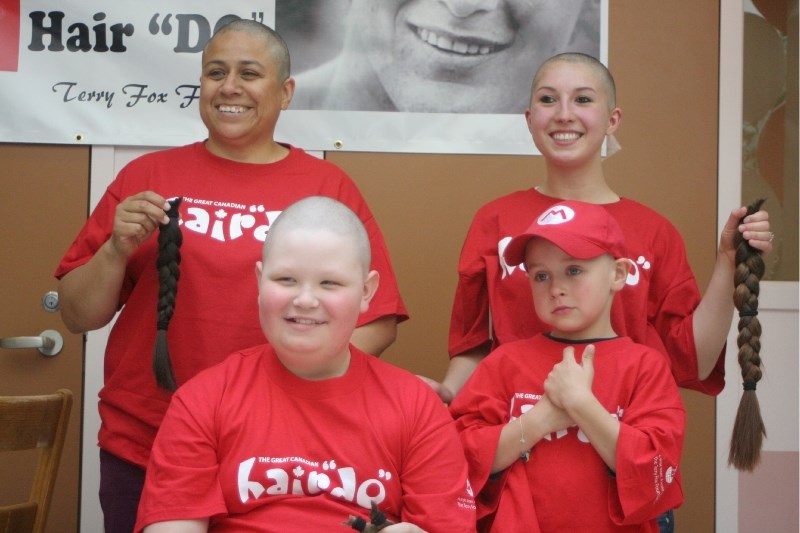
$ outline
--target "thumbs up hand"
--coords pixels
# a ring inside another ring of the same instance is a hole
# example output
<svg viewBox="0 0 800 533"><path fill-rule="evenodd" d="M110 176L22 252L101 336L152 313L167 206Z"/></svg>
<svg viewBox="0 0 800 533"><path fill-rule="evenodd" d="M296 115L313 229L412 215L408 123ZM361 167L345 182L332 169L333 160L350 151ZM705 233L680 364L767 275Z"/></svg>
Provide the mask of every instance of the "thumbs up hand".
<svg viewBox="0 0 800 533"><path fill-rule="evenodd" d="M552 403L562 409L569 410L592 396L592 386L594 375L594 362L595 346L590 344L583 351L581 364L575 359L575 350L573 346L567 346L563 352L563 359L553 367L544 384L546 394Z"/></svg>

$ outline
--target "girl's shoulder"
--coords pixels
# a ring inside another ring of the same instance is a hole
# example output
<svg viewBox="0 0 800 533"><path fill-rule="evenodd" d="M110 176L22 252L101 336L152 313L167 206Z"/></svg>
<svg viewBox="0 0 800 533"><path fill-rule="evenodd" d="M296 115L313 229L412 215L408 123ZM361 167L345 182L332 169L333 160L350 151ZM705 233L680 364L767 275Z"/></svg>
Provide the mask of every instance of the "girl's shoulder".
<svg viewBox="0 0 800 533"><path fill-rule="evenodd" d="M654 209L646 205L628 198L621 198L619 202L605 205L607 209L617 221L624 230L627 228L634 228L639 232L650 230L657 233L668 232L668 233L677 232L677 230L673 223L665 216Z"/></svg>

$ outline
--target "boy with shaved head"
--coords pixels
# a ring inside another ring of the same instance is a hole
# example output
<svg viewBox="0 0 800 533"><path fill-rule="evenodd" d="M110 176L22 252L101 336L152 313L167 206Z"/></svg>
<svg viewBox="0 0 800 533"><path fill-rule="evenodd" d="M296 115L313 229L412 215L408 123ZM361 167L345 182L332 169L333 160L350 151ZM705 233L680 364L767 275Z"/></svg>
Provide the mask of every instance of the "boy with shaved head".
<svg viewBox="0 0 800 533"><path fill-rule="evenodd" d="M135 531L237 531L257 527L259 531L285 532L301 525L304 531L336 531L350 515L368 516L373 501L393 524L383 532L474 531L474 502L467 484L467 466L457 434L445 407L432 390L411 374L358 350L349 341L360 314L366 311L379 283L377 271L370 270L369 237L358 217L344 205L327 197L308 197L289 206L275 221L264 243L262 259L256 264L260 324L269 343L237 352L218 365L203 372L178 389L156 439L149 466Z"/></svg>

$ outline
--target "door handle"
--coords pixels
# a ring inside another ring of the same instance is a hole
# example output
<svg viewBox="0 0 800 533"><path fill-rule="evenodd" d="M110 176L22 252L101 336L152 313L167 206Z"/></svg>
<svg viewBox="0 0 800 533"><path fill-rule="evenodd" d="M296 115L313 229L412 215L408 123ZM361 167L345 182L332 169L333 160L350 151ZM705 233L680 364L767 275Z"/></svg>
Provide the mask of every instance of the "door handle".
<svg viewBox="0 0 800 533"><path fill-rule="evenodd" d="M0 339L0 348L7 349L31 349L36 348L45 356L52 357L58 354L63 347L63 339L60 333L55 330L45 330L38 336L31 336L11 337Z"/></svg>

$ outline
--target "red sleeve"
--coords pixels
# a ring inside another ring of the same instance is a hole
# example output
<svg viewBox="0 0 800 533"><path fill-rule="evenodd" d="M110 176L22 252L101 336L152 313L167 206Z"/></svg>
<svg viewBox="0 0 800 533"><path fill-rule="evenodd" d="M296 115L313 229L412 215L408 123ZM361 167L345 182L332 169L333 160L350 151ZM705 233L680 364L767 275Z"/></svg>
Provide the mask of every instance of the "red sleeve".
<svg viewBox="0 0 800 533"><path fill-rule="evenodd" d="M485 262L487 242L492 242L487 237L489 223L485 207L476 213L463 244L458 267L458 280L451 315L448 349L451 358L486 343L490 338L490 311L487 278L487 270Z"/></svg>
<svg viewBox="0 0 800 533"><path fill-rule="evenodd" d="M110 238L112 233L116 208L122 201L122 184L126 170L124 168L118 177L111 183L90 215L77 236L61 260L54 274L56 278L61 279L64 275L88 262L102 245ZM127 271L121 290L119 306L121 306L126 302L135 282L130 273Z"/></svg>
<svg viewBox="0 0 800 533"><path fill-rule="evenodd" d="M453 401L450 407L451 414L455 419L469 467L469 479L476 496L476 515L482 530L488 530L493 522L492 531L525 532L538 531L538 523L531 502L531 492L524 464L520 460L492 477L491 472L502 430L509 420L508 390L502 390L500 384L509 383L502 371L504 366L506 373L515 373L518 369L506 359L500 364L500 355L507 349L503 346L484 359ZM521 520L514 524L508 522L508 517Z"/></svg>
<svg viewBox="0 0 800 533"><path fill-rule="evenodd" d="M467 465L464 459L464 453L451 417L439 398L428 388L418 395L421 403L415 407L413 436L409 441L409 446L402 460L402 475L403 501L402 520L416 525L427 531L437 531L458 533L474 531L475 523L475 502L467 481Z"/></svg>
<svg viewBox="0 0 800 533"><path fill-rule="evenodd" d="M684 441L686 416L679 393L667 369L663 357L654 350L648 350L642 355L639 371L629 405L622 414L616 453L616 494L610 493L609 512L613 521L621 525L642 523L680 505L684 501L678 468Z"/></svg>
<svg viewBox="0 0 800 533"><path fill-rule="evenodd" d="M659 259L663 264L655 271L659 274L653 277L649 291L648 312L648 323L652 325L663 343L664 351L669 356L673 377L680 387L695 390L704 394L715 395L719 394L724 386L724 346L713 372L704 380L698 379L698 369L693 327L693 315L701 299L699 288L689 265L683 240L675 227L666 220L661 232L655 239L655 249L659 249ZM657 347L648 338L648 345Z"/></svg>
<svg viewBox="0 0 800 533"><path fill-rule="evenodd" d="M106 191L60 262L54 276L59 279L72 270L86 263L110 236L112 232L115 209L120 202L119 197L114 189L114 182Z"/></svg>
<svg viewBox="0 0 800 533"><path fill-rule="evenodd" d="M524 463L517 461L498 476L490 480L478 497L478 510L486 509L485 514L480 516L479 527L480 531L487 531L507 533L541 533L538 516L535 508L531 505L532 497L526 468Z"/></svg>
<svg viewBox="0 0 800 533"><path fill-rule="evenodd" d="M483 360L450 405L450 411L455 421L468 462L470 482L476 493L481 491L488 481L499 441L500 433L509 419L508 393L499 389L498 384L505 382L501 375L496 372L493 363L498 357L501 347L490 356Z"/></svg>
<svg viewBox="0 0 800 533"><path fill-rule="evenodd" d="M205 373L205 378L192 380L181 387L174 396L153 445L144 488L141 497L135 531L139 532L147 525L164 521L208 518L227 513L227 509L219 482L215 423L219 387L209 378L215 374ZM223 372L216 372L217 376L223 376Z"/></svg>

